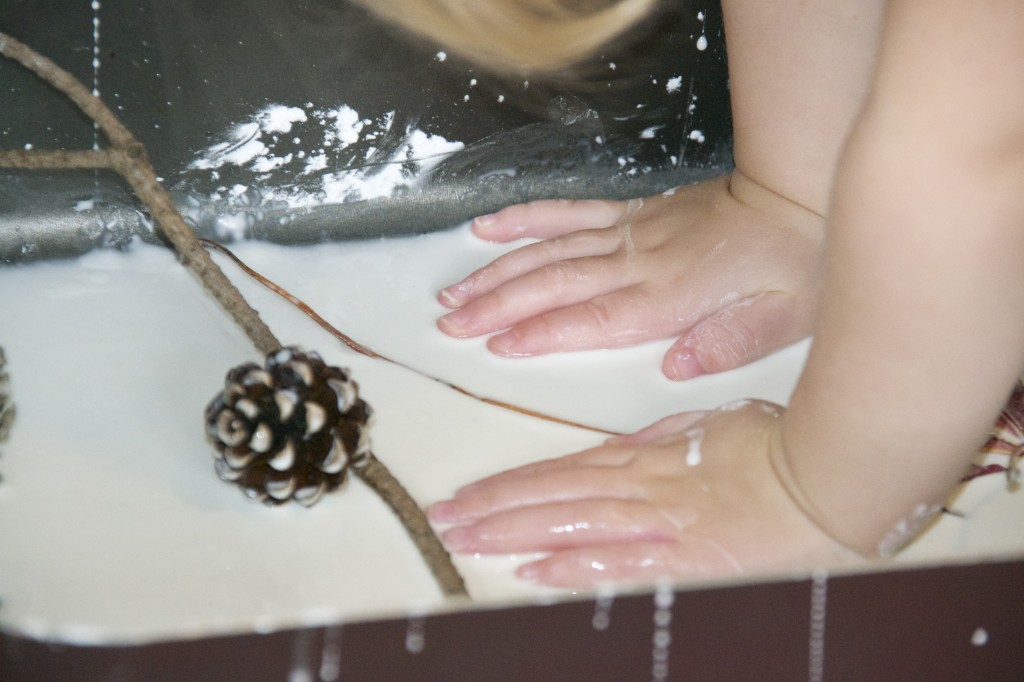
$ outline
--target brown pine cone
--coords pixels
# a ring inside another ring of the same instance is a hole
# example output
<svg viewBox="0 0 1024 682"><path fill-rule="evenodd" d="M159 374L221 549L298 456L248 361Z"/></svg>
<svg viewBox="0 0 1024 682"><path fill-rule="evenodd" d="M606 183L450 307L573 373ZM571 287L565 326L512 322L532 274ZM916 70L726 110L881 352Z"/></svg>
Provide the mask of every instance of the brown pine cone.
<svg viewBox="0 0 1024 682"><path fill-rule="evenodd" d="M292 346L268 354L263 368L251 362L229 370L224 389L206 408L206 433L215 450L215 469L222 480L238 484L248 497L274 505L293 499L306 507L315 504L324 493L336 489L344 480L349 467L363 464L369 455L368 422L373 411L358 395L358 387L345 370L328 365L314 352L305 353Z"/></svg>

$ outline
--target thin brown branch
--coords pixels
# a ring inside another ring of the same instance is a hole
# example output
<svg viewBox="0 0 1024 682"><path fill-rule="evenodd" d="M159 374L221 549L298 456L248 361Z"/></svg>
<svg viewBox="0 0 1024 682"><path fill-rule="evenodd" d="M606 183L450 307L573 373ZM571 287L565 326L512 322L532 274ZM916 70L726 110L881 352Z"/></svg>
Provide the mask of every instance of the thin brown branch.
<svg viewBox="0 0 1024 682"><path fill-rule="evenodd" d="M127 147L137 141L108 108L72 75L44 56L7 34L0 32L0 54L19 63L67 97L87 115L100 129L114 147Z"/></svg>
<svg viewBox="0 0 1024 682"><path fill-rule="evenodd" d="M79 151L59 150L0 150L0 168L23 169L112 169L112 160L109 150L83 150Z"/></svg>
<svg viewBox="0 0 1024 682"><path fill-rule="evenodd" d="M204 286L243 329L260 352L265 355L280 348L281 344L255 311L217 265L186 223L158 179L144 148L105 105L70 74L17 40L0 31L0 54L20 63L74 102L97 126L110 143L109 149L89 151L0 151L0 167L17 168L108 168L117 172L147 209L187 266L195 272ZM371 456L369 463L359 472L362 479L376 491L401 520L446 594L465 595L465 587L449 556L432 530L422 510L380 461Z"/></svg>
<svg viewBox="0 0 1024 682"><path fill-rule="evenodd" d="M252 268L224 245L205 239L199 239L207 248L215 250L227 257L246 274L265 287L287 301L308 316L319 326L340 340L347 346L360 354L396 365L439 383L461 394L483 403L542 420L563 425L613 436L623 435L621 433L565 419L496 399L480 395L453 383L433 376L394 359L383 355L358 342L334 326L320 315L309 305L278 284Z"/></svg>
<svg viewBox="0 0 1024 682"><path fill-rule="evenodd" d="M19 41L0 31L0 54L17 61L70 99L95 123L108 139L112 147L103 152L109 160L109 166L91 165L87 167L110 167L126 181L145 206L186 264L195 272L208 290L245 331L259 351L265 355L281 347L280 343L255 311L212 260L183 219L157 178L144 148L105 105L69 73ZM13 159L51 160L64 168L60 155L48 152L34 153L30 151L13 152ZM84 152L64 152L74 161L86 160L91 163L101 155Z"/></svg>
<svg viewBox="0 0 1024 682"><path fill-rule="evenodd" d="M430 568L444 593L449 596L465 596L467 593L463 579L452 563L450 555L444 548L429 524L425 516L404 487L378 459L371 454L366 463L351 469L388 504L401 521L407 532Z"/></svg>

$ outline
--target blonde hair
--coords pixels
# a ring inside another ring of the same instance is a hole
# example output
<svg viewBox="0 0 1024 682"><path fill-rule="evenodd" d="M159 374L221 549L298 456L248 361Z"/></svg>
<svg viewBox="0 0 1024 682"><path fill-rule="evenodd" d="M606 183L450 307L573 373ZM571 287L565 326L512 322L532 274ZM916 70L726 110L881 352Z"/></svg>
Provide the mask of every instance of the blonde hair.
<svg viewBox="0 0 1024 682"><path fill-rule="evenodd" d="M619 36L649 14L659 0L352 0L357 4L399 27L433 41L443 48L493 70L506 73L525 72L553 73L569 67Z"/></svg>

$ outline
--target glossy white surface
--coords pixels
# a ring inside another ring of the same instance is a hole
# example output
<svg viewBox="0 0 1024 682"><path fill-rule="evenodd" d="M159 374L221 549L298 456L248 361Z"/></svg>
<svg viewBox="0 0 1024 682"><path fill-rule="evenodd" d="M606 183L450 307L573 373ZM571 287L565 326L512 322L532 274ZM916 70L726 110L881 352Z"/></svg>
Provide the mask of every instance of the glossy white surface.
<svg viewBox="0 0 1024 682"><path fill-rule="evenodd" d="M202 412L231 366L258 358L251 345L167 251L137 245L128 253L97 252L74 261L0 267L0 342L7 354L17 418L9 440L0 446L0 625L34 635L90 642L184 636L421 611L440 605L441 596L394 516L357 480L312 508L269 508L247 501L236 488L218 481L202 426ZM456 341L437 332L435 292L508 248L480 243L465 228L409 239L296 248L243 243L234 249L250 265L283 285L356 340L413 367L487 396L613 430L634 430L666 414L752 396L785 402L798 373L807 345L797 346L742 370L676 385L660 377L658 359L669 341L629 350L581 353L526 360L503 360L487 354L482 340ZM329 363L348 366L377 415L372 448L423 505L448 496L462 483L527 461L563 454L600 443L601 435L512 413L474 401L411 371L354 354L292 307L218 259L283 341L319 351ZM1024 551L1024 493L1007 495L1003 477L991 476L969 484L953 505L965 518L946 516L903 555L902 560L949 560ZM524 557L457 559L478 602L550 596L515 580L510 571Z"/></svg>

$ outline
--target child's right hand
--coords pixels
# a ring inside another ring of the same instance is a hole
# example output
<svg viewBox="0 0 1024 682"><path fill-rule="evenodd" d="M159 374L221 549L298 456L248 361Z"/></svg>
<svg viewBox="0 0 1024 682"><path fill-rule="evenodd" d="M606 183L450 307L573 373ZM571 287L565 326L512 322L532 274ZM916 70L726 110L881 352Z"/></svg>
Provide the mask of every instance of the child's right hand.
<svg viewBox="0 0 1024 682"><path fill-rule="evenodd" d="M627 202L585 201L540 201L511 207L474 221L473 232L483 239L502 242L528 237L543 239L504 255L438 294L441 304L456 309L438 320L439 329L454 337L473 337L504 330L487 341L491 352L511 358L563 351L622 347L662 338L679 337L664 356L662 370L675 381L736 368L808 336L819 290L824 219L733 171L731 175L680 188L661 196Z"/></svg>

